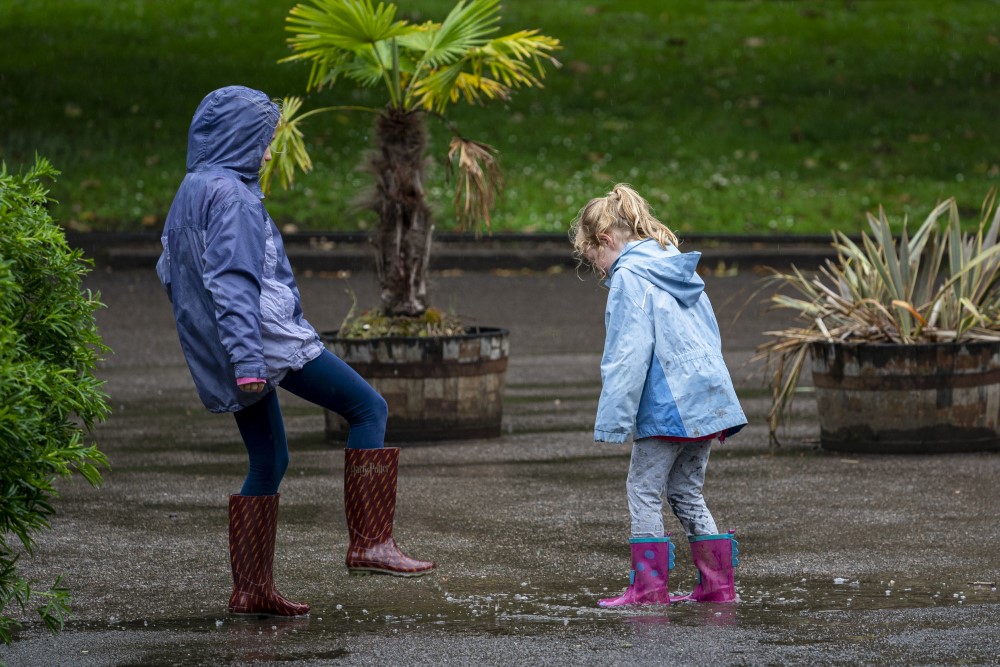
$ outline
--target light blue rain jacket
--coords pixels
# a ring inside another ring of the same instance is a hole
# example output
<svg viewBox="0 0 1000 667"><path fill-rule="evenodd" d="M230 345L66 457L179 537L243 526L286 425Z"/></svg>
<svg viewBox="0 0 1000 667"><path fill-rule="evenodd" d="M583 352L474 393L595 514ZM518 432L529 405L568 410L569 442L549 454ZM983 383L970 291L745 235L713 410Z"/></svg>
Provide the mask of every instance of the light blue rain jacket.
<svg viewBox="0 0 1000 667"><path fill-rule="evenodd" d="M595 425L595 441L624 444L631 435L636 439L657 436L693 438L721 433L731 435L747 424L722 355L720 332L710 301L704 291L704 282L696 271L700 252L681 253L672 245L663 250L655 240L648 239L627 244L603 284L609 289L605 318L607 333L601 368L603 385Z"/></svg>
<svg viewBox="0 0 1000 667"><path fill-rule="evenodd" d="M156 270L171 301L183 352L204 406L214 412L236 411L261 399L291 370L298 369L321 354L323 347L314 329L303 317L299 295L278 230L262 204L263 195L258 182L260 165L279 118L279 108L261 92L236 85L211 92L196 109L189 131L186 174L170 208L161 239L163 248ZM238 376L268 379L265 393L240 392L235 383Z"/></svg>

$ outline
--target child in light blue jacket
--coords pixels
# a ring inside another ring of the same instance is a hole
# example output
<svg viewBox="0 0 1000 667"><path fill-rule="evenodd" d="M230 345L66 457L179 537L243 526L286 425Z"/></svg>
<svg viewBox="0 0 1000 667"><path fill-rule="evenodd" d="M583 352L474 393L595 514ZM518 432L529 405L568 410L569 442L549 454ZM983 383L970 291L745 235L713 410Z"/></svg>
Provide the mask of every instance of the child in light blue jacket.
<svg viewBox="0 0 1000 667"><path fill-rule="evenodd" d="M577 256L594 268L609 291L605 317L607 334L601 366L602 386L594 434L595 441L620 444L633 440L627 488L631 525L632 572L628 589L619 597L599 600L600 607L669 603L668 574L673 565L673 546L663 528L663 495L687 534L700 580L692 594L671 598L718 602L736 600L732 567L736 564L736 543L731 532L721 535L701 493L713 440L721 441L739 431L747 422L722 355L720 330L697 268L700 252L680 253L674 233L652 215L649 204L630 186L619 183L604 197L592 199L581 211L569 233Z"/></svg>

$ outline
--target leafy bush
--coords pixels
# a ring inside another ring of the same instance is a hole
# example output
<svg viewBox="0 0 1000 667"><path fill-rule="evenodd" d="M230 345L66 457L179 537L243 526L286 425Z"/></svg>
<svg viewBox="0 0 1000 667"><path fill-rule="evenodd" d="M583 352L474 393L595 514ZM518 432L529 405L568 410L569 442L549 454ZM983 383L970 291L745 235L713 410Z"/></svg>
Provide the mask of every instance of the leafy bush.
<svg viewBox="0 0 1000 667"><path fill-rule="evenodd" d="M899 239L894 238L885 212L880 208L878 216L867 214L872 235L862 234L860 245L840 232L835 232L832 246L838 254L812 275L793 268L789 273L775 272L771 280L781 288L771 297L774 307L795 310L805 325L767 332L772 339L760 347L758 357L777 360L772 378L773 400L769 418L772 441L781 418L788 410L811 343L820 342L856 344L919 344L1000 339L1000 209L995 209L996 191L991 191L983 204L980 222L975 232L963 232L957 203L952 197L936 205L912 237L908 237L905 219Z"/></svg>
<svg viewBox="0 0 1000 667"><path fill-rule="evenodd" d="M81 278L90 270L80 251L69 249L62 231L47 212L48 196L41 180L59 175L49 162L37 157L34 166L24 175L8 174L6 164L0 165L0 462L0 602L0 641L10 644L16 621L7 615L14 604L24 611L34 598L40 617L53 633L60 629L69 604L68 590L61 585L61 574L47 591L37 591L18 573L18 561L23 552L32 556L36 533L50 527L49 519L55 512L52 500L58 496L54 483L77 472L95 487L103 482L97 466L108 467L105 455L83 441L84 433L108 414L107 398L93 372L100 354L107 351L97 331L93 312L102 306L98 295L81 291Z"/></svg>

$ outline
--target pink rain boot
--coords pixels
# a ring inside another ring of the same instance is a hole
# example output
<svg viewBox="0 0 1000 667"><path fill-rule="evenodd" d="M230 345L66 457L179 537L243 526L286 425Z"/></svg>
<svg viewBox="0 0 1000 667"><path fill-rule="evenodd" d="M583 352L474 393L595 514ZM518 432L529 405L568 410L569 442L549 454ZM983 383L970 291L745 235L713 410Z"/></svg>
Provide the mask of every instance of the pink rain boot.
<svg viewBox="0 0 1000 667"><path fill-rule="evenodd" d="M698 572L698 582L693 592L688 595L671 597L672 602L691 600L702 602L733 602L738 600L734 585L734 567L738 565L738 543L734 538L734 530L726 534L698 536L690 538L693 560Z"/></svg>
<svg viewBox="0 0 1000 667"><path fill-rule="evenodd" d="M598 602L599 607L613 607L630 605L663 604L670 604L668 585L669 570L674 567L674 548L668 536L660 538L630 538L631 560L630 585L620 597L603 599Z"/></svg>

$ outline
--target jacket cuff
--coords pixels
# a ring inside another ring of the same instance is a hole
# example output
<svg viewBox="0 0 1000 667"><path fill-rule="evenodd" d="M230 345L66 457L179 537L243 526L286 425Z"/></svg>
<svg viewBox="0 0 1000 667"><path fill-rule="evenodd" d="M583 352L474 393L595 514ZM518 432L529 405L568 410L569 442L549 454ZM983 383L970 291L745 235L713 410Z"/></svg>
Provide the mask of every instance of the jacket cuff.
<svg viewBox="0 0 1000 667"><path fill-rule="evenodd" d="M234 368L236 378L267 378L266 366L258 363L249 363L247 364L236 364Z"/></svg>
<svg viewBox="0 0 1000 667"><path fill-rule="evenodd" d="M594 440L597 442L604 442L614 444L624 444L627 440L630 434L628 433L607 431L595 429L594 434Z"/></svg>

